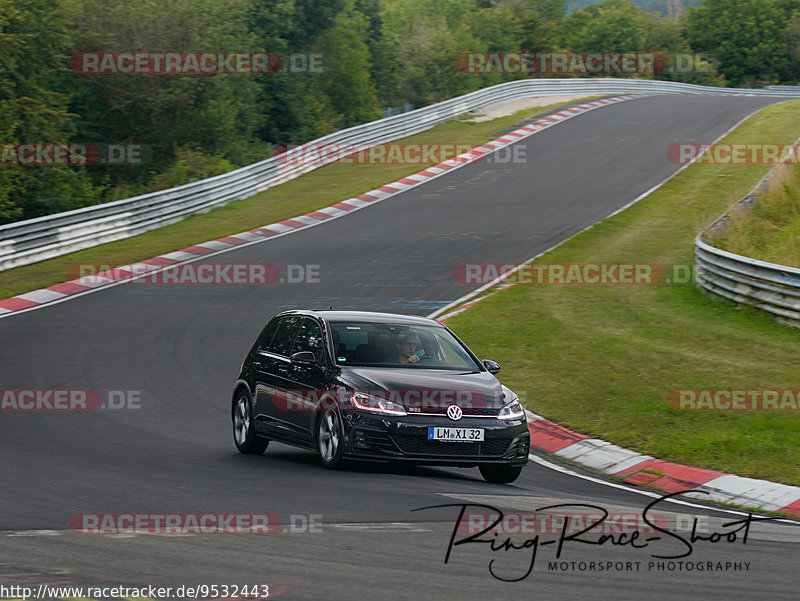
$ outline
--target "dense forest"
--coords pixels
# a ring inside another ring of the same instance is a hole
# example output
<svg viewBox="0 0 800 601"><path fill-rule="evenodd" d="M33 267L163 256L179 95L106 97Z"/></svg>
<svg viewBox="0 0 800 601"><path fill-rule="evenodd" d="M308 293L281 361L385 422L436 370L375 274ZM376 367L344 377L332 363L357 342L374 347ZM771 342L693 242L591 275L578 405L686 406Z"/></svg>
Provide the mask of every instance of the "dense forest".
<svg viewBox="0 0 800 601"><path fill-rule="evenodd" d="M335 130L381 117L389 107L424 105L515 78L543 76L535 73L468 73L455 67L460 54L484 52L647 52L703 54L705 69L682 73L662 73L655 77L715 85L748 86L797 82L800 77L800 0L704 0L699 8L677 0L640 2L654 13L626 0L609 0L571 9L568 0L0 0L0 224L162 189L220 173L271 156L274 148L310 140ZM105 52L276 53L282 68L268 73L169 74L151 73L88 73L72 68L71 56ZM21 165L14 151L24 144L57 144L133 145L146 148L147 161L86 165Z"/></svg>
<svg viewBox="0 0 800 601"><path fill-rule="evenodd" d="M700 6L703 0L630 0L633 4L648 12L657 13L661 15L676 18L683 14L687 8ZM567 4L568 10L579 9L583 8L589 5L602 2L604 0L569 0Z"/></svg>

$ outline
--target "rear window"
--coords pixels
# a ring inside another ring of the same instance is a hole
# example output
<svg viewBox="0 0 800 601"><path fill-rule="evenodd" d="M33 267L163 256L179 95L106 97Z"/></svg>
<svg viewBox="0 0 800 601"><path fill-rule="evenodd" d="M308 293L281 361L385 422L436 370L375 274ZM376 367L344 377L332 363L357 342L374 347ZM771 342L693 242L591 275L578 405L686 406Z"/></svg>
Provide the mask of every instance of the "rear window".
<svg viewBox="0 0 800 601"><path fill-rule="evenodd" d="M298 316L291 316L289 317L281 318L278 323L276 331L270 343L267 347L267 351L280 355L288 356L289 351L296 332L300 319Z"/></svg>

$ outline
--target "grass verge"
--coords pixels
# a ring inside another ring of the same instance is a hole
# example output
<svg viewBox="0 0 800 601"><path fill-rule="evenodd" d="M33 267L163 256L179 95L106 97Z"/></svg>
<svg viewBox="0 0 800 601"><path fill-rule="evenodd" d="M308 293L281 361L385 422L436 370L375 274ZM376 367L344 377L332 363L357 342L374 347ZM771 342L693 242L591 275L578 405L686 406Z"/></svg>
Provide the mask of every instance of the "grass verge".
<svg viewBox="0 0 800 601"><path fill-rule="evenodd" d="M739 205L730 210L727 226L714 234L708 236L709 242L719 248L738 254L778 264L800 267L800 164L782 164L775 169L765 187L757 196L757 203L750 209Z"/></svg>
<svg viewBox="0 0 800 601"><path fill-rule="evenodd" d="M387 164L345 163L328 165L246 199L236 201L205 214L191 217L179 223L123 240L94 247L45 261L0 272L0 299L9 297L68 280L66 273L70 265L83 264L124 265L272 223L313 211L365 192L419 171L464 151L464 145L474 147L498 137L522 122L570 104L575 101L522 110L508 116L473 124L463 118L446 122L424 132L396 141L391 144L450 144L462 146L455 153L436 153L436 161L422 164L401 164L396 162Z"/></svg>
<svg viewBox="0 0 800 601"><path fill-rule="evenodd" d="M665 460L800 485L800 412L694 411L669 408L666 403L668 391L690 389L800 389L800 333L755 310L706 296L693 284L662 283L655 285L513 285L448 320L448 324L480 355L503 364L502 381L519 392L528 408L573 429ZM681 172L653 194L623 212L578 235L535 261L540 264L573 263L643 263L679 266L692 264L694 235L750 190L769 168L764 165L695 165ZM800 101L770 106L738 127L725 140L732 143L792 143L800 134Z"/></svg>

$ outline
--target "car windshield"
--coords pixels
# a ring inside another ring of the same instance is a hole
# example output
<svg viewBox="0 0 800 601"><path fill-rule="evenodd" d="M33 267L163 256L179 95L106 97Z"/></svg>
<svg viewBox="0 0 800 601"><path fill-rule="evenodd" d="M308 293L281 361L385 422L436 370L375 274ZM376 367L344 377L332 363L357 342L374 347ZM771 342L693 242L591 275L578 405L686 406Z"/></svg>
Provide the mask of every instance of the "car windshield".
<svg viewBox="0 0 800 601"><path fill-rule="evenodd" d="M434 326L363 322L331 322L336 363L343 366L380 367L423 369L442 369L464 371L481 371L480 367L466 349L446 329Z"/></svg>

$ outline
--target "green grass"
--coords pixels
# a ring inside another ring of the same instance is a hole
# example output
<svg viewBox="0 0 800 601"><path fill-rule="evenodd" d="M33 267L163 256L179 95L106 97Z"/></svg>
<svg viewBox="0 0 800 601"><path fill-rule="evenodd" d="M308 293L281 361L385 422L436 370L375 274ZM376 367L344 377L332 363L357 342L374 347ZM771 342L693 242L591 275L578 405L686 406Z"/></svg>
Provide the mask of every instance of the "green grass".
<svg viewBox="0 0 800 601"><path fill-rule="evenodd" d="M448 324L480 355L503 364L502 381L519 392L529 409L581 432L666 460L800 485L800 416L795 412L714 411L694 412L669 408L664 400L671 389L800 389L800 331L777 324L770 316L705 295L693 284L661 283L657 285L514 285L448 320ZM669 266L692 264L694 235L748 192L770 167L763 165L697 166L684 170L655 193L621 213L580 234L538 259L536 263L655 263ZM800 134L800 101L771 106L741 125L726 141L748 143L792 143Z"/></svg>
<svg viewBox="0 0 800 601"><path fill-rule="evenodd" d="M751 209L739 206L733 208L730 212L727 226L709 236L709 242L718 247L730 252L778 264L800 267L800 166L796 164L785 164L777 167L764 188L757 196L757 204Z"/></svg>
<svg viewBox="0 0 800 601"><path fill-rule="evenodd" d="M75 276L69 266L81 264L123 265L181 249L202 242L241 232L313 211L365 192L414 173L464 151L463 145L474 147L498 137L522 122L565 105L560 103L521 111L511 115L479 123L469 123L463 118L443 123L427 131L393 142L393 144L456 144L463 146L455 153L437 154L435 163L417 164L365 164L345 163L328 165L246 199L236 201L205 214L191 217L179 223L120 241L106 244L41 262L0 272L0 299L63 282Z"/></svg>

